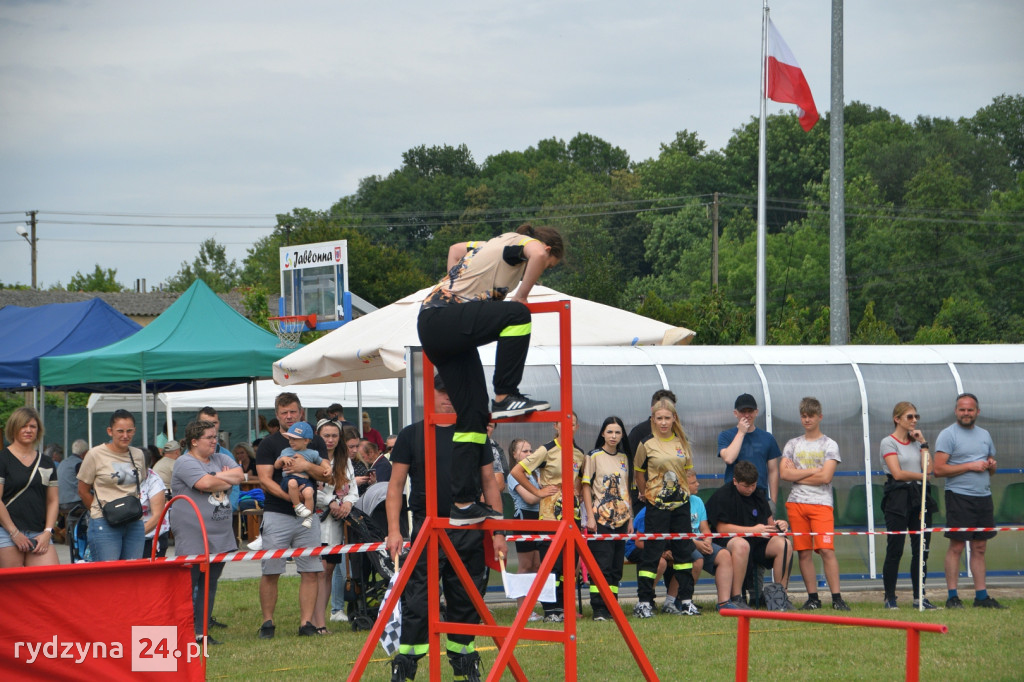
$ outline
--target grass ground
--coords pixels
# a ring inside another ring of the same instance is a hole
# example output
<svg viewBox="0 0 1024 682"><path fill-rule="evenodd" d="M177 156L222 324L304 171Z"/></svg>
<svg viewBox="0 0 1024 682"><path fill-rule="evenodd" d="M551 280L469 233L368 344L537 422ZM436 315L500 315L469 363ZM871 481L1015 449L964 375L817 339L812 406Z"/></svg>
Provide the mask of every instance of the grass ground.
<svg viewBox="0 0 1024 682"><path fill-rule="evenodd" d="M298 638L297 578L282 576L276 618L278 635L272 640L259 640L255 635L260 622L256 579L221 581L214 614L230 628L212 633L224 644L212 648L208 671L208 680L297 680L346 678L367 634L353 631L344 623L331 623L334 635L312 638ZM903 680L906 636L903 631L792 623L753 621L751 626L750 667L752 680L788 678L860 680ZM999 597L1010 610L994 611L968 608L961 611L938 610L920 614L907 605L896 611L885 611L876 599L858 602L856 593L846 595L852 609L851 616L947 624L948 634L921 634L921 680L1019 680L1024 678L1018 630L1024 599ZM628 619L661 680L699 679L704 682L735 679L736 621L714 614L711 601L698 600L706 614L700 617L661 616L645 621ZM584 607L586 617L578 623L578 675L581 680L638 680L640 674L613 622L591 622L589 605ZM562 645L524 641L517 650L517 658L531 680L563 680ZM378 645L363 680L390 680L390 667ZM479 649L486 671L497 655L492 642L481 640ZM494 608L499 623L510 623L514 614L512 608ZM425 659L418 679L428 679ZM442 663L444 679L450 679L450 666Z"/></svg>

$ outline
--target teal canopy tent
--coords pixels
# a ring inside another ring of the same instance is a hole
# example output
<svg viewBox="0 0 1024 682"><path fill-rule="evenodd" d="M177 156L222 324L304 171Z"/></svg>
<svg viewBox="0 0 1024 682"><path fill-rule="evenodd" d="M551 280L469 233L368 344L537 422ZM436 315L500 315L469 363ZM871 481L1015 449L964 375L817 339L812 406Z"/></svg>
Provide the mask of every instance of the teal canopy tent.
<svg viewBox="0 0 1024 682"><path fill-rule="evenodd" d="M142 385L146 392L185 390L238 383L255 378L272 377L272 363L292 351L277 347L277 337L244 317L219 298L204 282L197 280L180 298L150 324L130 337L106 346L82 353L40 359L40 384L50 389L98 392L139 392Z"/></svg>

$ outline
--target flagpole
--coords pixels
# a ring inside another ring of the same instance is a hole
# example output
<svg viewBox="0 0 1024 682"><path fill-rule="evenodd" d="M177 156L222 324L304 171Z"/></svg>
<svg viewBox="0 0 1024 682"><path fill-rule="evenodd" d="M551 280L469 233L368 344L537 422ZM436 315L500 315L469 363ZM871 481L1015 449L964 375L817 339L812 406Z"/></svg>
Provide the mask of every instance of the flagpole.
<svg viewBox="0 0 1024 682"><path fill-rule="evenodd" d="M763 0L760 108L757 207L756 280L756 345L761 346L766 345L766 276L765 271L766 249L766 109L767 87L767 41L769 10L767 0Z"/></svg>

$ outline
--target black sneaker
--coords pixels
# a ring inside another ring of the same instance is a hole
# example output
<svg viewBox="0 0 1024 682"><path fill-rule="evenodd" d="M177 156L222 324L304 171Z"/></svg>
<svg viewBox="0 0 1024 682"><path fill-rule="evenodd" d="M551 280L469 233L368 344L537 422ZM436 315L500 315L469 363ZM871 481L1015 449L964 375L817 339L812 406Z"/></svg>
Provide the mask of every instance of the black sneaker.
<svg viewBox="0 0 1024 682"><path fill-rule="evenodd" d="M605 609L594 609L592 617L593 621L607 621L613 619L609 611Z"/></svg>
<svg viewBox="0 0 1024 682"><path fill-rule="evenodd" d="M210 627L215 627L224 629L228 627L228 625L223 623L219 621L214 617L210 615L209 624Z"/></svg>
<svg viewBox="0 0 1024 682"><path fill-rule="evenodd" d="M1007 607L1001 604L995 599L990 596L982 600L975 598L972 606L979 608L1002 609L1006 609Z"/></svg>
<svg viewBox="0 0 1024 682"><path fill-rule="evenodd" d="M217 640L210 636L206 636L206 644L209 646L217 646L222 644L222 641ZM203 635L196 635L195 640L198 645L203 646Z"/></svg>
<svg viewBox="0 0 1024 682"><path fill-rule="evenodd" d="M805 602L801 607L800 610L807 611L814 610L818 610L822 608L822 603L819 598L808 598Z"/></svg>
<svg viewBox="0 0 1024 682"><path fill-rule="evenodd" d="M913 608L920 610L936 610L938 607L933 604L925 597L922 605L922 600L914 599L913 602Z"/></svg>
<svg viewBox="0 0 1024 682"><path fill-rule="evenodd" d="M276 627L272 620L266 620L261 626L258 631L259 638L264 639L274 639Z"/></svg>
<svg viewBox="0 0 1024 682"><path fill-rule="evenodd" d="M834 598L832 602L832 609L838 611L844 611L848 612L851 610L847 603L841 598Z"/></svg>
<svg viewBox="0 0 1024 682"><path fill-rule="evenodd" d="M477 524L489 519L494 520L502 520L504 515L485 504L477 502L473 502L466 508L460 508L453 504L450 511L450 515L449 519L452 525L461 526Z"/></svg>
<svg viewBox="0 0 1024 682"><path fill-rule="evenodd" d="M319 634L317 628L311 622L307 621L304 625L300 626L298 633L299 636L316 636Z"/></svg>
<svg viewBox="0 0 1024 682"><path fill-rule="evenodd" d="M495 419L508 418L522 416L531 412L538 411L543 411L550 408L550 402L533 400L521 394L515 393L507 395L502 401L492 401L491 412L491 418Z"/></svg>
<svg viewBox="0 0 1024 682"><path fill-rule="evenodd" d="M945 606L946 609L963 609L964 605L958 596L954 596L947 599Z"/></svg>

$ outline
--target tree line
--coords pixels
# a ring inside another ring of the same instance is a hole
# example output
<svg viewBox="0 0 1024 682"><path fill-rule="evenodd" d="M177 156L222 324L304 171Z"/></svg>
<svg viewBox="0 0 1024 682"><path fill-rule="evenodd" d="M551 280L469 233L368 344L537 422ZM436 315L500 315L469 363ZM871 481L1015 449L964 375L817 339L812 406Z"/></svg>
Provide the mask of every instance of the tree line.
<svg viewBox="0 0 1024 682"><path fill-rule="evenodd" d="M378 306L386 305L437 280L444 271L448 245L459 240L488 238L528 222L557 226L568 242L564 264L544 276L544 283L569 294L612 305L697 331L697 344L753 343L758 123L752 118L719 150L709 150L696 133L683 129L652 158L634 162L624 149L584 132L567 141L549 138L521 151L503 151L478 163L465 145L420 146L406 151L395 171L362 179L356 192L327 208L299 208L278 216L274 233L255 242L240 265L229 260L215 240L203 242L198 257L167 282L170 289L184 290L198 276L219 292L246 286L253 316L263 322L266 296L278 288L278 247L347 238L351 290ZM909 122L882 109L854 101L845 107L847 273L852 343L1024 343L1024 95L1001 95L967 119L919 117ZM769 115L767 126L768 236L767 240L768 342L775 344L829 343L829 116L806 134L791 113ZM712 232L716 215L719 234L717 286L712 280ZM96 278L113 280L114 273L97 267Z"/></svg>

